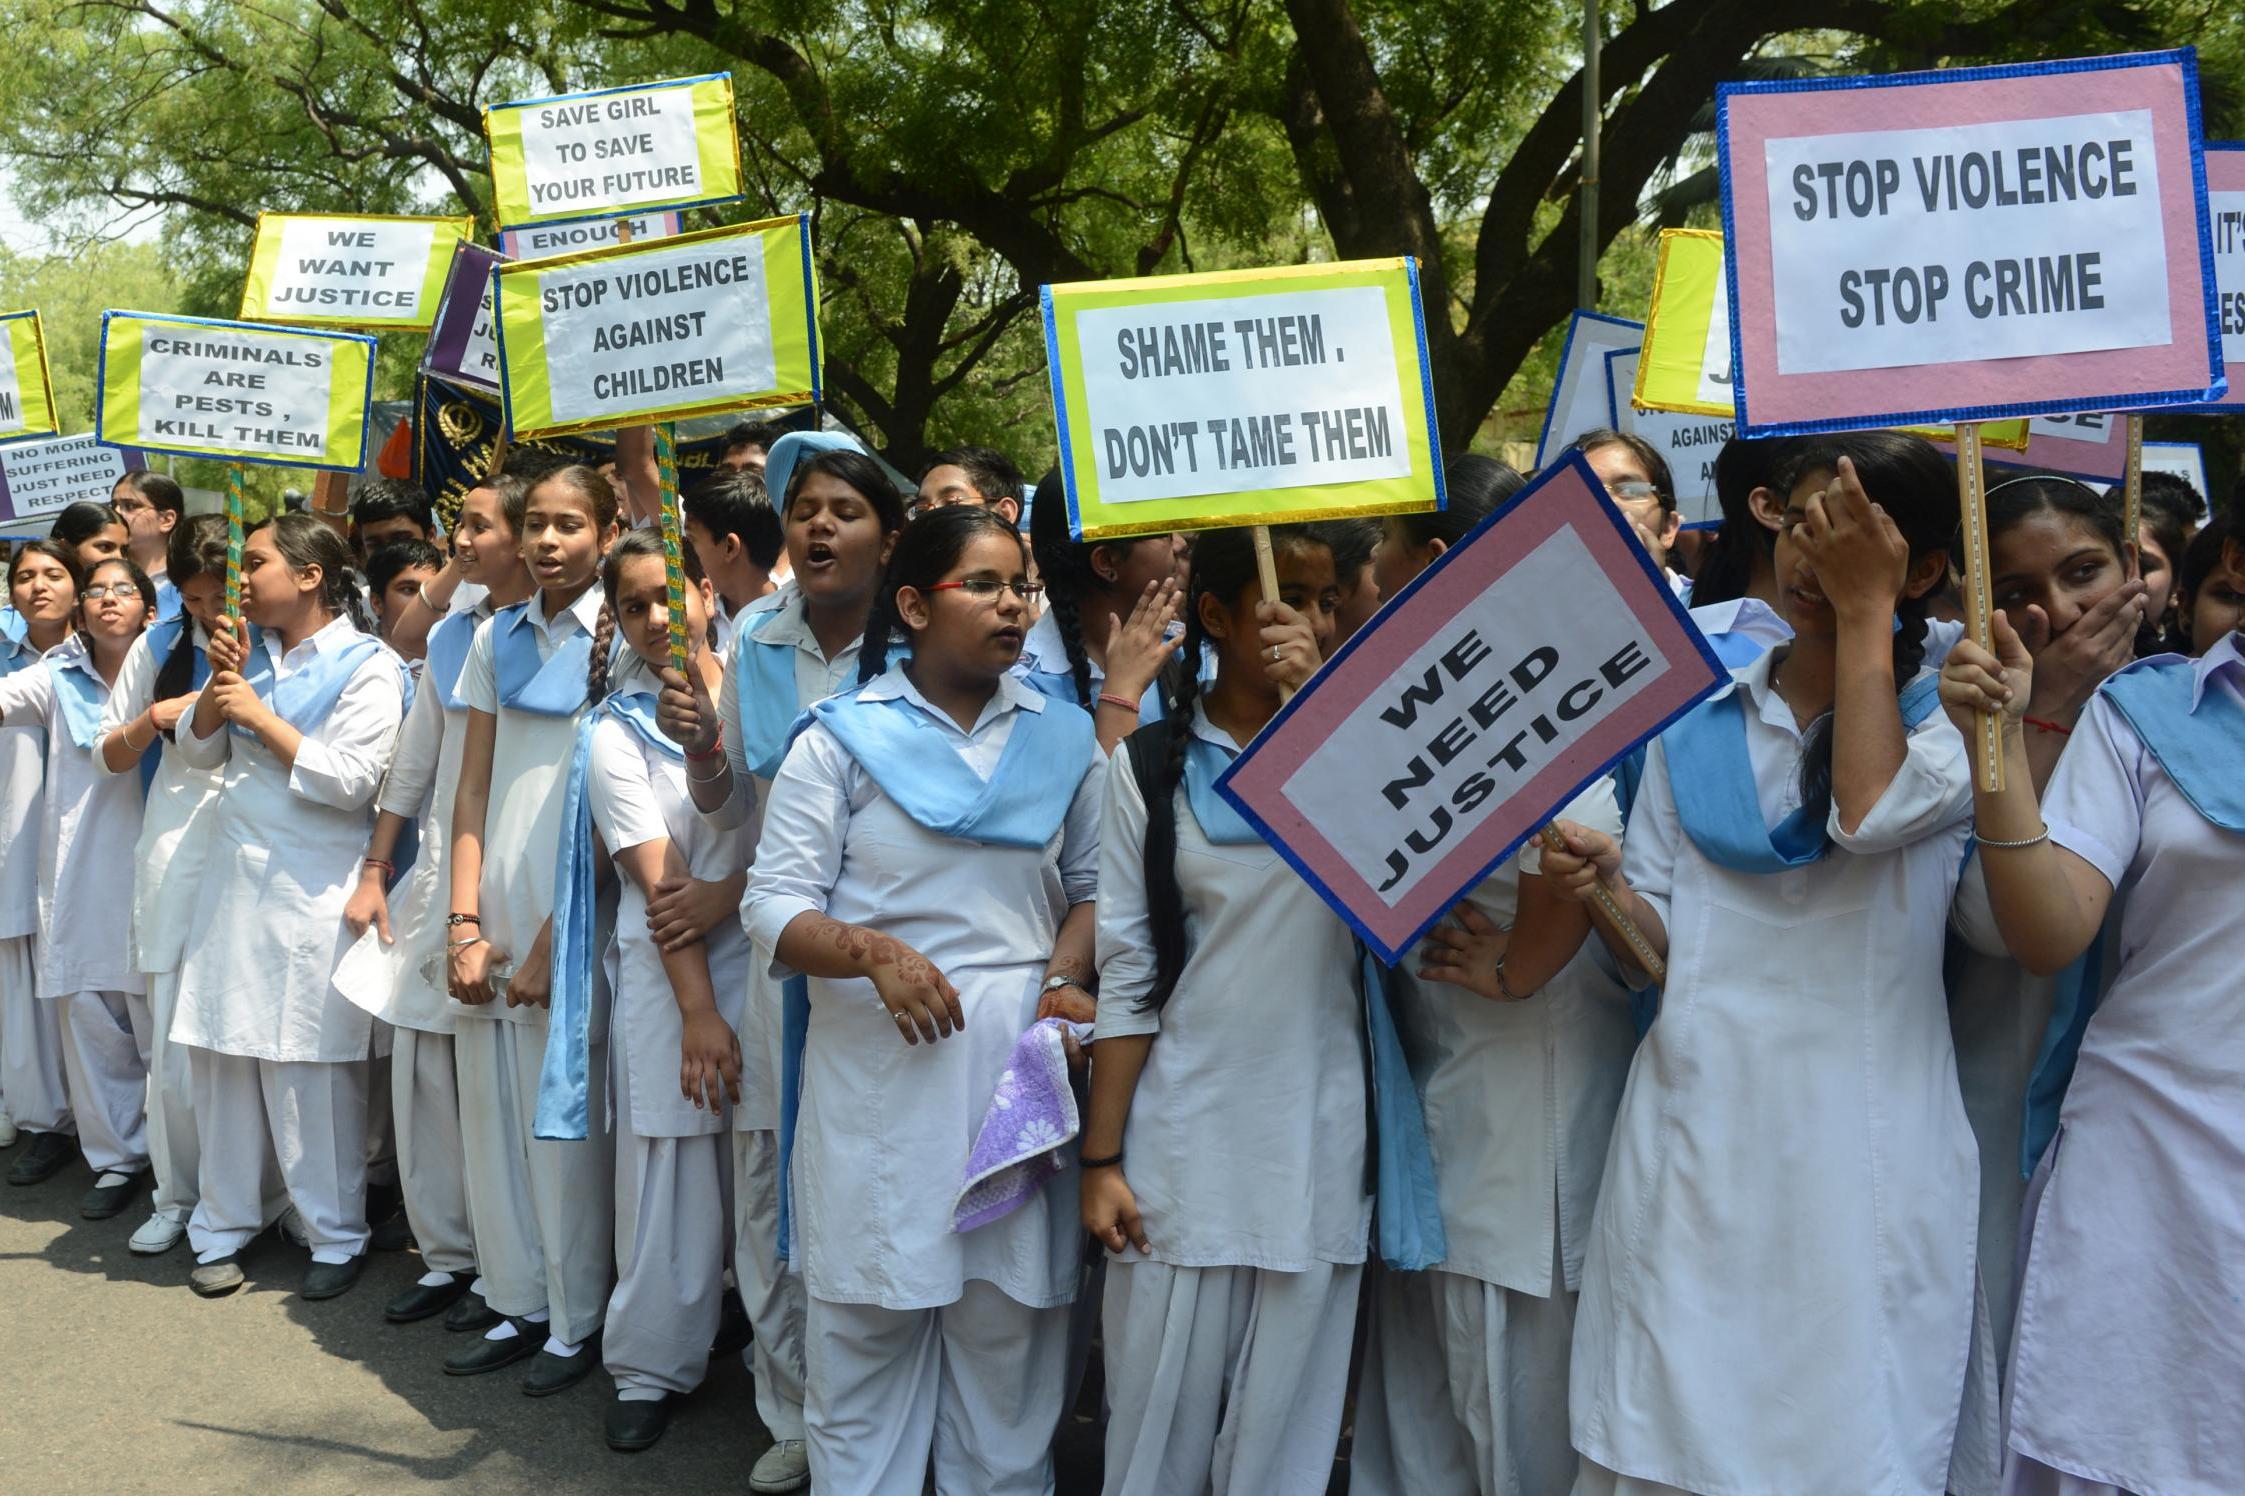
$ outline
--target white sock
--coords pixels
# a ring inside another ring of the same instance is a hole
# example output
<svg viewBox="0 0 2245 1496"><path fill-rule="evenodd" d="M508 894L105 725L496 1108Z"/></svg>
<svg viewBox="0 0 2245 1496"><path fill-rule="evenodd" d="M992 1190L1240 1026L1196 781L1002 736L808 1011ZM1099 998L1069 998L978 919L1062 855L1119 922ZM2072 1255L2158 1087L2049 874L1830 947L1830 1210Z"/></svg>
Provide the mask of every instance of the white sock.
<svg viewBox="0 0 2245 1496"><path fill-rule="evenodd" d="M344 1252L340 1249L315 1249L311 1254L311 1262L329 1265L339 1265L352 1261L354 1254Z"/></svg>
<svg viewBox="0 0 2245 1496"><path fill-rule="evenodd" d="M543 1325L549 1322L550 1311L544 1307L537 1311L520 1317L524 1322L534 1325Z"/></svg>
<svg viewBox="0 0 2245 1496"><path fill-rule="evenodd" d="M562 1358L573 1358L581 1350L581 1343L573 1344L563 1341L558 1336L549 1335L543 1348L546 1353Z"/></svg>
<svg viewBox="0 0 2245 1496"><path fill-rule="evenodd" d="M667 1394L662 1388L636 1387L619 1387L616 1395L619 1402L653 1402L662 1400Z"/></svg>
<svg viewBox="0 0 2245 1496"><path fill-rule="evenodd" d="M455 1281L455 1275L447 1272L431 1271L422 1275L417 1281L416 1286L423 1287L445 1286Z"/></svg>
<svg viewBox="0 0 2245 1496"><path fill-rule="evenodd" d="M499 1324L487 1332L483 1338L489 1341L499 1342L515 1338L521 1333L511 1319L502 1318Z"/></svg>
<svg viewBox="0 0 2245 1496"><path fill-rule="evenodd" d="M479 1273L470 1285L470 1292L480 1297L488 1297L486 1281Z"/></svg>

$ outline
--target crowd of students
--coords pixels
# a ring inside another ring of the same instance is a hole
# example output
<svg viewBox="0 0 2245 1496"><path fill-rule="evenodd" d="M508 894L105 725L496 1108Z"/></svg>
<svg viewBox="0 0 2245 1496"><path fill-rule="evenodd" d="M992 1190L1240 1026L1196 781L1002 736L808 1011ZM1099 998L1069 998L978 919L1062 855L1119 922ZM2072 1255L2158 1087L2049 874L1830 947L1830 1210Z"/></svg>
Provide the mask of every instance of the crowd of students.
<svg viewBox="0 0 2245 1496"><path fill-rule="evenodd" d="M2141 534L2123 534L2119 495L2053 475L1990 476L1995 648L1961 637L1954 469L1916 437L1881 432L1728 445L1719 532L1679 532L1669 470L1642 440L1603 430L1576 442L1734 676L1728 687L1578 796L1390 972L1213 789L1215 778L1347 636L1523 486L1490 458L1456 459L1444 513L1273 530L1280 595L1264 597L1248 531L1075 542L1054 476L1033 493L994 451L944 452L908 495L849 437L748 428L684 501L688 668L675 670L650 434L624 432L608 472L518 448L437 536L425 495L393 480L250 530L236 627L225 615L227 527L145 472L14 551L0 653L0 1088L15 1185L87 1160L92 1220L150 1201L133 1252L186 1251L195 1293L231 1293L251 1238L275 1226L306 1248L305 1299L345 1294L370 1249L416 1244L424 1272L384 1313L449 1329L448 1374L521 1373L534 1397L608 1371L610 1445L646 1449L718 1355L745 1354L768 1433L750 1490L1000 1495L1053 1489L1052 1441L1097 1354L1109 1493L1323 1492L1347 1428L1351 1489L1365 1493L2216 1493L2243 1472L2245 1021L2236 1002L2245 862L2245 501L2208 524L2188 488L2147 481ZM1976 786L1966 742L1977 711L2001 723L2003 788ZM1659 985L1588 900L1602 882L1666 965Z"/></svg>

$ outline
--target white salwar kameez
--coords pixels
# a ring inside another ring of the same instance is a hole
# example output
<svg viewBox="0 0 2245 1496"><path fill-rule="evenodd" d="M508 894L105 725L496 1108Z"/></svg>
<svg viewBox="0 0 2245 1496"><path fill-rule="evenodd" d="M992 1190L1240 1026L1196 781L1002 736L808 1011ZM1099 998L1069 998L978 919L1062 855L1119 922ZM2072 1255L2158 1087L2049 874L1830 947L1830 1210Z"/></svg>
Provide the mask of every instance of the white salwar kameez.
<svg viewBox="0 0 2245 1496"><path fill-rule="evenodd" d="M1154 1034L1126 1126L1123 1170L1137 1201L1151 1254L1129 1249L1108 1263L1103 1314L1108 1402L1105 1491L1111 1496L1197 1491L1233 1496L1324 1491L1338 1439L1372 1204L1367 1192L1364 1018L1355 945L1349 927L1263 843L1213 844L1203 833L1181 788L1176 795L1176 866L1191 947L1173 994L1158 1012L1140 1006L1156 980L1144 865L1146 807L1126 760L1108 776L1103 826L1097 947L1101 977L1096 1038ZM1239 749L1196 705L1191 731L1230 753Z"/></svg>
<svg viewBox="0 0 2245 1496"><path fill-rule="evenodd" d="M1832 846L1819 861L1766 876L1728 871L1707 859L1680 827L1664 739L1654 742L1623 850L1627 882L1664 920L1670 952L1660 1015L1629 1071L1583 1273L1570 1386L1572 1429L1589 1491L1615 1476L1722 1496L1797 1496L1809 1492L1942 1493L1972 1335L1976 1149L1959 1097L1941 973L1944 929L1966 838L1971 792L1963 740L1939 711L1914 728L1893 780L1853 833L1828 816ZM1735 672L1761 817L1770 826L1799 806L1800 727L1769 683L1772 655Z"/></svg>
<svg viewBox="0 0 2245 1496"><path fill-rule="evenodd" d="M1068 1166L1014 1213L961 1236L950 1225L970 1148L1018 1037L1034 1021L1043 973L1067 909L1094 895L1102 761L1087 762L1061 829L1043 849L965 843L927 830L895 803L822 725L797 738L771 790L746 910L759 959L784 978L773 951L788 922L807 911L878 930L918 950L958 988L965 1029L935 1043L907 1046L869 981L809 978L810 1015L792 1173L794 1253L809 1291L807 1429L813 1481L827 1491L918 1493L932 1453L940 1493L1051 1491L1050 1443L1060 1418L1068 1320L1080 1273L1077 1172ZM865 688L871 699L907 699L980 777L994 772L1019 712L1043 712L1048 704L1022 683L1004 678L970 733L928 704L899 668Z"/></svg>
<svg viewBox="0 0 2245 1496"><path fill-rule="evenodd" d="M1351 1490L1364 1496L1415 1496L1472 1474L1459 1488L1486 1495L1566 1489L1576 1463L1568 1429L1566 1386L1576 1290L1616 1108L1636 1040L1627 994L1585 949L1542 989L1521 1002L1496 1001L1418 976L1423 948L1409 951L1389 979L1425 1115L1447 1245L1445 1261L1423 1273L1375 1272L1351 1449ZM1465 901L1500 929L1515 926L1520 875L1540 868L1540 845L1531 839L1517 861L1473 890ZM1622 821L1610 780L1601 779L1558 815L1619 839Z"/></svg>
<svg viewBox="0 0 2245 1496"><path fill-rule="evenodd" d="M615 937L606 956L615 1006L610 1045L616 1096L615 1248L619 1279L608 1306L603 1343L605 1365L625 1397L690 1392L701 1382L719 1322L726 1251L730 1235L730 1108L697 1109L680 1086L683 1022L660 951L646 923L646 890L621 875ZM719 881L745 865L749 849L745 829L720 830L694 810L683 760L646 743L634 728L611 717L594 728L586 796L595 830L612 855L660 841L675 849L690 878ZM738 1036L747 989L750 944L738 924L719 924L701 942L719 1015ZM636 658L620 669L613 690L654 693L660 686Z"/></svg>
<svg viewBox="0 0 2245 1496"><path fill-rule="evenodd" d="M37 897L40 844L38 829L44 788L43 727L0 724L0 1109L29 1133L72 1130L62 1069L59 1029L53 1011L37 1001L33 947L38 923ZM39 667L37 650L0 632L0 663L7 675Z"/></svg>
<svg viewBox="0 0 2245 1496"><path fill-rule="evenodd" d="M221 722L208 738L197 737L192 715L182 721L175 746L187 763L223 771L208 869L199 887L171 1038L197 1051L189 1059L200 1144L200 1199L189 1223L189 1241L203 1263L237 1252L263 1226L263 1161L270 1150L306 1228L315 1261L343 1262L364 1252L365 1096L372 1021L334 989L333 972L349 938L342 917L371 828L371 808L402 716L404 676L398 660L384 647L361 660L327 716L304 735L289 767L252 735ZM360 637L348 619L338 618L285 654L276 635L263 635L277 682Z"/></svg>
<svg viewBox="0 0 2245 1496"><path fill-rule="evenodd" d="M503 992L481 1008L453 1003L466 1186L486 1301L496 1311L517 1319L548 1313L553 1338L573 1347L588 1338L603 1321L612 1273L612 1161L605 1086L592 1088L589 1136L583 1141L540 1140L534 1136L537 1093L546 1043L548 1011L544 1006L509 1006ZM493 659L495 619L481 623L462 668L457 693L469 708L496 717L479 894L480 933L512 963L525 958L552 912L563 784L574 747L576 719L502 707ZM542 590L529 601L527 624L542 662L549 659L573 633L594 634L603 595L595 585L550 619ZM605 1075L607 1042L605 978L593 1002L591 1074Z"/></svg>
<svg viewBox="0 0 2245 1496"><path fill-rule="evenodd" d="M184 1226L197 1201L200 1153L191 1100L190 1054L170 1038L179 993L179 976L199 885L207 871L221 775L191 763L169 741L149 750L159 755L133 857L132 942L138 969L145 975L148 1039L147 1140L154 1176L154 1211ZM103 739L140 717L156 700L156 679L165 662L155 656L145 635L129 650L102 715ZM201 624L188 620L198 648L208 641ZM109 773L105 759L95 754L96 772ZM141 772L137 760L122 771L131 776Z"/></svg>
<svg viewBox="0 0 2245 1496"><path fill-rule="evenodd" d="M2245 1425L2237 1406L2245 1380L2245 1314L2235 1285L2245 1254L2245 1028L2238 999L2245 944L2238 892L2245 873L2245 838L2200 816L2111 703L2099 696L2080 719L2043 800L2053 841L2089 862L2114 889L2125 891L2119 971L2087 1028L2058 1131L2038 1173L2011 1360L2007 1491L2023 1496L2122 1489L2150 1496L2216 1496L2245 1486ZM2195 705L2214 692L2245 703L2245 665L2235 633L2198 660Z"/></svg>
<svg viewBox="0 0 2245 1496"><path fill-rule="evenodd" d="M38 997L56 1013L71 1111L87 1161L96 1172L137 1173L148 1166L145 1114L147 1076L141 1042L134 1036L134 1004L145 1028L145 982L132 960L130 905L114 896L121 870L130 865L144 801L138 776L106 776L96 771L95 750L77 746L70 735L52 672L54 663L84 661L88 651L83 635L72 634L39 664L0 679L0 721L42 729L45 781L36 828L39 849L35 981Z"/></svg>

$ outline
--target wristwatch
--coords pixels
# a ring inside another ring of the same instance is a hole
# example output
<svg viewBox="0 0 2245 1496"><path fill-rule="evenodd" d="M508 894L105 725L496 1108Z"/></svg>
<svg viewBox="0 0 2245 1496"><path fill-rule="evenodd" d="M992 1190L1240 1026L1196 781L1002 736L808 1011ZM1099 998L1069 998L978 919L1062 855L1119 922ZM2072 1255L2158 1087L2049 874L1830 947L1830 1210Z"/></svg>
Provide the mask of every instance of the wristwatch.
<svg viewBox="0 0 2245 1496"><path fill-rule="evenodd" d="M1065 976L1051 976L1046 979L1040 991L1041 996L1065 988L1077 988L1088 993L1092 992L1092 988L1084 982L1074 978Z"/></svg>

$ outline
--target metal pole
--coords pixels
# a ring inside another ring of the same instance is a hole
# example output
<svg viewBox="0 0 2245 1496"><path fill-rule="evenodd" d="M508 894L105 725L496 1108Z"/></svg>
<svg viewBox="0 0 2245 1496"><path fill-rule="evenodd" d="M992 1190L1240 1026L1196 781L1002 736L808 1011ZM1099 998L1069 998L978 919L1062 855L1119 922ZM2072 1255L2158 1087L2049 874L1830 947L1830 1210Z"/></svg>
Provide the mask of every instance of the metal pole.
<svg viewBox="0 0 2245 1496"><path fill-rule="evenodd" d="M1583 29L1583 99L1580 189L1580 226L1577 305L1584 309L1596 309L1598 278L1598 196L1600 165L1600 138L1602 121L1600 63L1602 21L1600 0L1584 0Z"/></svg>

